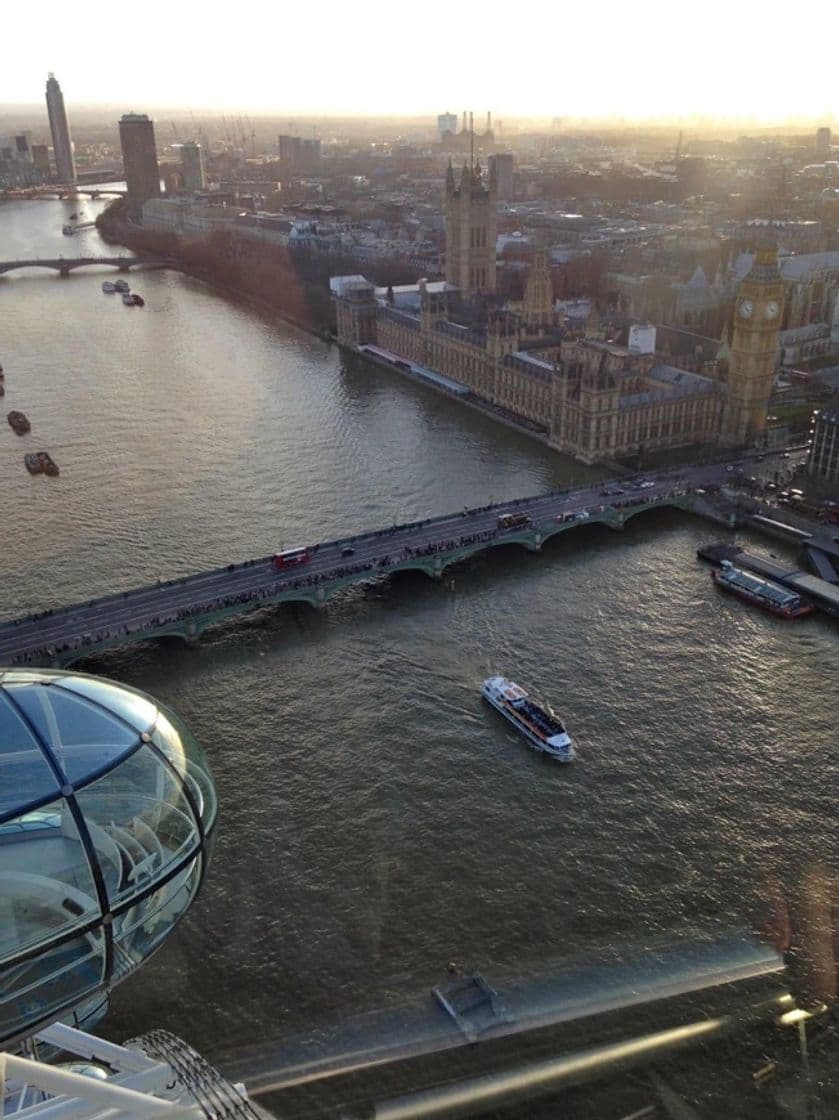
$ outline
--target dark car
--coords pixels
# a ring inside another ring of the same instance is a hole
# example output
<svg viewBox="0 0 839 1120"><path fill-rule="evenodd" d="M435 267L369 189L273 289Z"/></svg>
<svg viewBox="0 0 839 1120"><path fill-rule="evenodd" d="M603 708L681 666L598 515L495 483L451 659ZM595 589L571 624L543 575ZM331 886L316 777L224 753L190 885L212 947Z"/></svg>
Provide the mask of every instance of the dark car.
<svg viewBox="0 0 839 1120"><path fill-rule="evenodd" d="M341 549L341 556L344 557L353 555L355 553L355 549L350 546L346 546Z"/></svg>

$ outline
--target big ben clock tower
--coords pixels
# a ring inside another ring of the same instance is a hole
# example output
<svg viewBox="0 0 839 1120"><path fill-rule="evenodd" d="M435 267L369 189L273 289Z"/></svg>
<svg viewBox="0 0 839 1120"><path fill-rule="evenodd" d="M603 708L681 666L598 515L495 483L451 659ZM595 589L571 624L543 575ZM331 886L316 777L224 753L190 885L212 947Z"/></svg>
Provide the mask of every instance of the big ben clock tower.
<svg viewBox="0 0 839 1120"><path fill-rule="evenodd" d="M779 332L784 296L784 286L777 265L777 248L773 231L769 228L758 235L755 258L750 271L739 286L735 300L725 428L723 434L724 442L738 447L763 440L766 429L766 420L777 362Z"/></svg>

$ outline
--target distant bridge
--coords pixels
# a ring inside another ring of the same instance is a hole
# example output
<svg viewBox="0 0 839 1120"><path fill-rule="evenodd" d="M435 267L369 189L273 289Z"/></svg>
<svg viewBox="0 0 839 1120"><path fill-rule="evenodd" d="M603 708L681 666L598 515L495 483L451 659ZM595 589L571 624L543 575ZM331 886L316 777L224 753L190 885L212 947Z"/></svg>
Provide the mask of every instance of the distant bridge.
<svg viewBox="0 0 839 1120"><path fill-rule="evenodd" d="M92 186L82 187L71 184L57 184L40 186L8 188L0 193L0 197L9 200L33 200L48 198L56 198L60 199L84 195L92 199L96 199L103 195L125 197L127 192L119 189L113 189L107 186Z"/></svg>
<svg viewBox="0 0 839 1120"><path fill-rule="evenodd" d="M121 272L127 272L134 268L164 268L177 269L181 267L173 258L148 256L136 257L117 256L119 257L90 257L16 260L12 261L0 261L0 275L19 269L37 267L51 269L64 276L76 269L89 266L106 266L115 267Z"/></svg>
<svg viewBox="0 0 839 1120"><path fill-rule="evenodd" d="M206 628L234 615L283 602L303 602L318 607L343 588L400 571L417 570L438 579L448 567L495 546L513 544L537 552L549 538L584 524L601 523L618 531L634 515L658 507L672 506L725 522L725 517L696 489L726 480L724 465L713 465L662 475L643 488L625 488L625 483L612 484L613 494L604 499L602 483L575 491L559 492L478 508L309 546L307 562L278 570L272 555L14 620L0 624L0 664L68 665L96 651L172 635L194 643ZM507 528L498 521L504 514L527 515L522 524Z"/></svg>

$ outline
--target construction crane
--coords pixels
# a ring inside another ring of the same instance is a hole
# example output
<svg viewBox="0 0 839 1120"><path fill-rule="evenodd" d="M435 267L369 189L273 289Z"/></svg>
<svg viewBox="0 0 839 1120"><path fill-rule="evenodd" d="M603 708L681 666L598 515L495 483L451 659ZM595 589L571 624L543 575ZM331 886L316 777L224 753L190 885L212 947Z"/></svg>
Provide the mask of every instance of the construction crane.
<svg viewBox="0 0 839 1120"><path fill-rule="evenodd" d="M177 143L181 143L181 139L174 121L170 121L173 134Z"/></svg>
<svg viewBox="0 0 839 1120"><path fill-rule="evenodd" d="M245 116L245 120L249 131L251 142L251 153L252 157L256 158L256 140L255 131L250 120L249 116Z"/></svg>

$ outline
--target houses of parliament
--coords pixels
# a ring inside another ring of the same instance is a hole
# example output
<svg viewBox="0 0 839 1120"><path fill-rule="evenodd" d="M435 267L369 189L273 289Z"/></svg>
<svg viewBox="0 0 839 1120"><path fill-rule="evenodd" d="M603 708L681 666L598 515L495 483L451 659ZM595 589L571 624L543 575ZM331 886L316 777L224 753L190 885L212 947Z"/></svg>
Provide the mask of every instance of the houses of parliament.
<svg viewBox="0 0 839 1120"><path fill-rule="evenodd" d="M656 346L657 327L638 322L612 338L594 308L583 326L574 327L556 314L547 251L536 250L521 302L513 304L496 296L496 184L492 174L485 180L479 164L464 167L458 176L449 165L445 184L446 280L378 291L361 276L333 278L339 343L354 349L373 346L399 362L457 383L457 388L522 419L545 436L549 445L586 463L675 447L706 444L735 448L763 443L776 367L784 288L771 231L763 233L750 270L735 292L732 326L712 355L683 362L687 369L671 363L669 347Z"/></svg>

